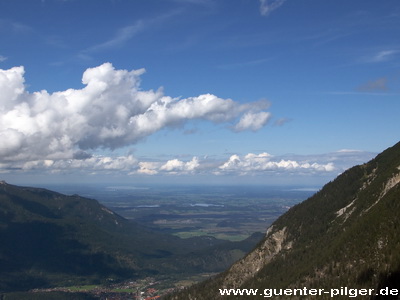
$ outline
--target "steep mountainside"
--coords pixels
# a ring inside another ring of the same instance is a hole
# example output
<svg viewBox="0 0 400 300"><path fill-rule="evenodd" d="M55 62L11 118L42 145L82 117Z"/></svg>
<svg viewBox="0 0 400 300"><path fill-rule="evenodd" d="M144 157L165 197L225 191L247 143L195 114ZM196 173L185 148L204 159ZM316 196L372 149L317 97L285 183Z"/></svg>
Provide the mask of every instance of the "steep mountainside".
<svg viewBox="0 0 400 300"><path fill-rule="evenodd" d="M223 270L251 249L262 238L255 235L246 241L233 243L209 237L199 237L188 239L181 239L174 236L151 231L123 218L100 204L96 200L84 198L76 195L69 196L43 189L14 186L0 181L0 292L52 286L103 282L110 280L128 279L160 274L190 274L204 272L218 272Z"/></svg>
<svg viewBox="0 0 400 300"><path fill-rule="evenodd" d="M225 272L212 279L166 298L169 299L255 299L254 295L250 296L220 296L219 289L243 288L264 290L270 288L322 288L326 289L346 287L351 288L372 288L377 289L383 287L400 288L400 142L394 146L386 150L368 163L351 168L329 183L313 196L292 208L278 219L268 230L265 237L255 249Z"/></svg>

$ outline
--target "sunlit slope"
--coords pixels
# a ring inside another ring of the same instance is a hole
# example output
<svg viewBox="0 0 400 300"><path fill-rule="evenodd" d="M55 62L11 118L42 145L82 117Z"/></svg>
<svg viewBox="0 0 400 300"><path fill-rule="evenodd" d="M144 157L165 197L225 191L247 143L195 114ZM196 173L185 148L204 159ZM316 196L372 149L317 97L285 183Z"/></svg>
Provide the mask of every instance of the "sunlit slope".
<svg viewBox="0 0 400 300"><path fill-rule="evenodd" d="M299 288L308 287L329 289L342 287L357 288L400 287L400 142L380 154L368 163L351 168L326 185L317 193L305 201L295 206L273 223L262 242L244 258L216 278L170 297L174 299L220 299L236 298L233 296L219 297L219 288L257 288L261 290L268 288ZM241 299L246 299L246 296L237 296ZM253 299L254 295L247 298Z"/></svg>

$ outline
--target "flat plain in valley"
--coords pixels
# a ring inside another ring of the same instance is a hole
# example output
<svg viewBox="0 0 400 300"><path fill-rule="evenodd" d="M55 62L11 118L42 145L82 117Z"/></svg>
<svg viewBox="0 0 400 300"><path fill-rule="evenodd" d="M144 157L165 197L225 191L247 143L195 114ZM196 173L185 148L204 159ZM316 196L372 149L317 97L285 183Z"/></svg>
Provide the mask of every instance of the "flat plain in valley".
<svg viewBox="0 0 400 300"><path fill-rule="evenodd" d="M245 239L255 232L265 232L269 225L292 206L306 199L314 193L318 188L297 186L210 186L196 185L190 186L186 185L178 186L162 185L134 186L109 184L111 185L81 186L61 186L53 188L67 194L78 194L85 197L96 199L109 208L124 217L135 221L150 228L179 236L185 238L196 236L211 236L221 239L236 241Z"/></svg>

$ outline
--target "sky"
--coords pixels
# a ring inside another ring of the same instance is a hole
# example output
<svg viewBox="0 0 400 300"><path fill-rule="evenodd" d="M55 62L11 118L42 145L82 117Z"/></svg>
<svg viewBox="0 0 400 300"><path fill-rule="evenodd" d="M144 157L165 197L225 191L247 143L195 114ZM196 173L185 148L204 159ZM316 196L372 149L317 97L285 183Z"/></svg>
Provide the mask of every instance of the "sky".
<svg viewBox="0 0 400 300"><path fill-rule="evenodd" d="M0 0L0 178L14 184L81 183L116 183L134 185L157 183L184 184L229 184L300 185L321 186L352 166L366 162L382 151L398 142L400 129L400 1L340 0L331 1L309 0Z"/></svg>

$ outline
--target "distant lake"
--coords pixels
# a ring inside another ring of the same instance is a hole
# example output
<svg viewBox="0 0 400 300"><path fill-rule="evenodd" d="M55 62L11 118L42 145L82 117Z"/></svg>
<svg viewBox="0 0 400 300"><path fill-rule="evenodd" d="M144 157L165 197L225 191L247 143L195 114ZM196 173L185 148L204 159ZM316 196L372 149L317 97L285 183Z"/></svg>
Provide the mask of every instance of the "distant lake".
<svg viewBox="0 0 400 300"><path fill-rule="evenodd" d="M224 207L224 205L209 204L205 203L198 203L194 204L190 204L190 206L195 207Z"/></svg>

